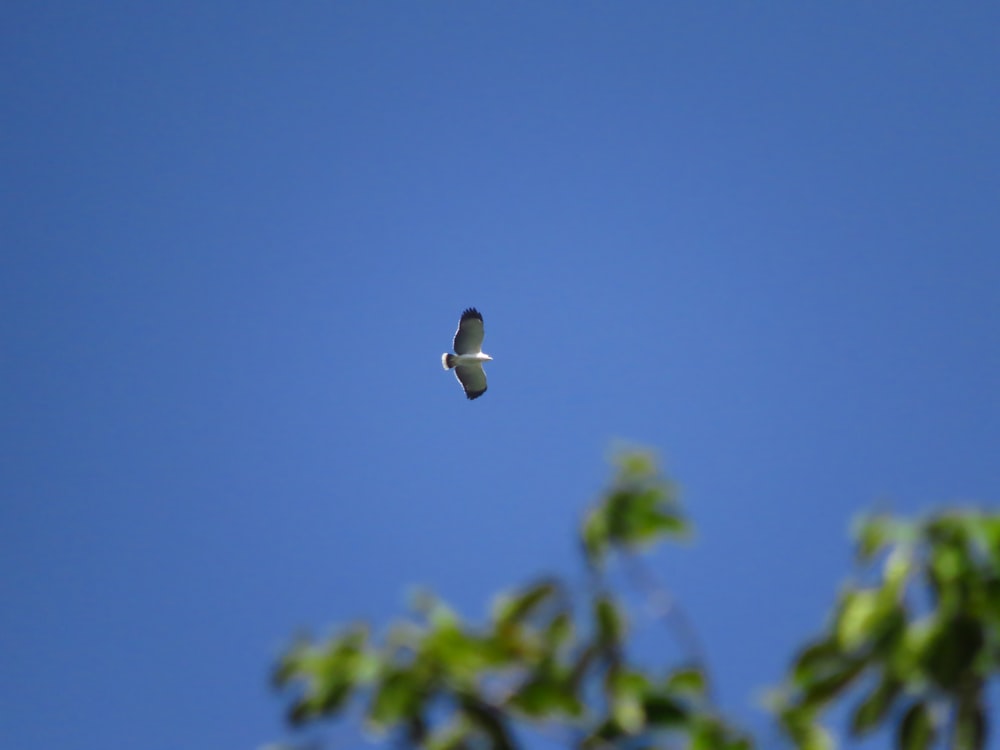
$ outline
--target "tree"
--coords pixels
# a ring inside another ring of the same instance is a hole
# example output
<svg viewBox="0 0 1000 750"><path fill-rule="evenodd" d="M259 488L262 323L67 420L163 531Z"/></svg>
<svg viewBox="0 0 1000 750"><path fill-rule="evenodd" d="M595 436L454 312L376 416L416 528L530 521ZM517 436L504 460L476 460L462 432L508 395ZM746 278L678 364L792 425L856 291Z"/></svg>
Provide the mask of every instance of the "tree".
<svg viewBox="0 0 1000 750"><path fill-rule="evenodd" d="M365 624L351 625L324 642L301 639L290 647L275 670L275 685L293 692L288 717L295 726L338 717L358 706L371 733L409 746L442 750L481 748L505 750L521 747L526 732L543 732L566 747L599 750L614 748L689 748L693 750L750 750L754 740L719 714L713 705L709 679L694 632L666 590L657 584L637 552L690 532L673 490L649 453L634 451L618 455L614 479L580 525L581 550L588 572L587 591L576 594L564 579L549 576L497 599L488 623L470 625L430 593L416 598L414 616L395 625L379 643ZM859 580L840 595L822 632L796 654L784 683L772 693L771 708L786 739L795 747L818 750L835 746L822 720L828 709L862 693L850 712L849 736L860 737L883 727L893 727L896 747L907 750L940 746L973 750L985 747L990 724L985 689L1000 673L1000 513L946 511L910 523L884 514L864 518L856 527L857 558L864 571ZM611 567L620 567L657 604L662 619L682 647L684 658L664 672L628 661L628 608L610 580Z"/></svg>

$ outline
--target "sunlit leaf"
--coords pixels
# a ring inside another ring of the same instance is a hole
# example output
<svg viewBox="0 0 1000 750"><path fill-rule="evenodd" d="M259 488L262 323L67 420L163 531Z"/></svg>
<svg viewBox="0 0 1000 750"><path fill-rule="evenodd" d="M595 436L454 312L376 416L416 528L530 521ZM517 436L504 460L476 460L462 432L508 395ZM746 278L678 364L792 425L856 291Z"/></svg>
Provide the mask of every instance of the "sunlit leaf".
<svg viewBox="0 0 1000 750"><path fill-rule="evenodd" d="M643 708L643 698L649 686L648 679L641 673L618 669L608 674L607 685L612 716L626 734L634 734L642 728L645 722L645 714Z"/></svg>
<svg viewBox="0 0 1000 750"><path fill-rule="evenodd" d="M818 725L813 725L806 730L801 739L800 750L834 750L836 746L832 736L826 728Z"/></svg>
<svg viewBox="0 0 1000 750"><path fill-rule="evenodd" d="M645 716L639 694L624 692L616 696L612 704L612 715L626 734L635 734L642 728L645 722Z"/></svg>
<svg viewBox="0 0 1000 750"><path fill-rule="evenodd" d="M864 643L878 638L889 628L898 627L901 614L898 601L891 591L873 588L850 591L842 600L836 624L836 631L839 647L845 651L852 651Z"/></svg>

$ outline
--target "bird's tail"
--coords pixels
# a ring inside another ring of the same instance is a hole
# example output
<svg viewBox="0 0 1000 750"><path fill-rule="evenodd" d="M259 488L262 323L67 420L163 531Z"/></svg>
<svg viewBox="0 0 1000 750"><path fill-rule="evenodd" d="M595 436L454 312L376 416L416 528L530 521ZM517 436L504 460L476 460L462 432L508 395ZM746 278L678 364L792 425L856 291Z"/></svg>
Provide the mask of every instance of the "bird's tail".
<svg viewBox="0 0 1000 750"><path fill-rule="evenodd" d="M444 369L449 370L455 366L457 358L456 355L448 353L443 353L441 359L442 365Z"/></svg>

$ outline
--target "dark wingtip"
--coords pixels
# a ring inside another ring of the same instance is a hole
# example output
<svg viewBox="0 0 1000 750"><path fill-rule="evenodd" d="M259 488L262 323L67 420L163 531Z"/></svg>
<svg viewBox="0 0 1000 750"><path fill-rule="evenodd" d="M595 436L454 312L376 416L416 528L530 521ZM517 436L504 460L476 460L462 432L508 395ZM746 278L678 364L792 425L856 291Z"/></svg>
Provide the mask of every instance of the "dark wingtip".
<svg viewBox="0 0 1000 750"><path fill-rule="evenodd" d="M473 400L481 396L485 393L487 389L485 388L480 391L472 392L466 391L466 395L468 400Z"/></svg>
<svg viewBox="0 0 1000 750"><path fill-rule="evenodd" d="M464 310L461 317L461 321L465 322L464 321L468 319L474 318L482 321L482 315L475 307L471 307Z"/></svg>

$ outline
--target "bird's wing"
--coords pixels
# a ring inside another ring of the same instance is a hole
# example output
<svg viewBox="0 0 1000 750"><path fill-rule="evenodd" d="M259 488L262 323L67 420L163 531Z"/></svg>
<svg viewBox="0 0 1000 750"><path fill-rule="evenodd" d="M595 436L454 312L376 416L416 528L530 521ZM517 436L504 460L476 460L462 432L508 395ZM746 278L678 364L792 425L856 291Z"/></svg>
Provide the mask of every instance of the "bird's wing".
<svg viewBox="0 0 1000 750"><path fill-rule="evenodd" d="M463 313L453 343L454 351L459 354L469 354L481 352L484 335L484 329L482 315L474 308L468 308Z"/></svg>
<svg viewBox="0 0 1000 750"><path fill-rule="evenodd" d="M462 386L468 399L475 399L482 395L487 389L487 379L482 365L478 364L465 364L455 367L455 374Z"/></svg>

